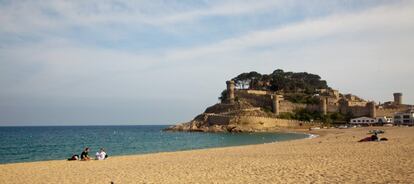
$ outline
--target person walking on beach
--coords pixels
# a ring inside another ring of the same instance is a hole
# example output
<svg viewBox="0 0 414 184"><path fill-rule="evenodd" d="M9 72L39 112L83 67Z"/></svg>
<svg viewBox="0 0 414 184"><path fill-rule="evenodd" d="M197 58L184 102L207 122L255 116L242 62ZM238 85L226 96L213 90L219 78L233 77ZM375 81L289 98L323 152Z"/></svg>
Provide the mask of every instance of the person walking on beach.
<svg viewBox="0 0 414 184"><path fill-rule="evenodd" d="M90 160L90 158L88 154L89 154L89 149L90 151L89 147L86 147L82 153L81 154L81 159L82 161L86 161Z"/></svg>
<svg viewBox="0 0 414 184"><path fill-rule="evenodd" d="M101 147L100 152L99 150L96 154L96 160L104 160L106 157L106 153L103 147L102 149Z"/></svg>

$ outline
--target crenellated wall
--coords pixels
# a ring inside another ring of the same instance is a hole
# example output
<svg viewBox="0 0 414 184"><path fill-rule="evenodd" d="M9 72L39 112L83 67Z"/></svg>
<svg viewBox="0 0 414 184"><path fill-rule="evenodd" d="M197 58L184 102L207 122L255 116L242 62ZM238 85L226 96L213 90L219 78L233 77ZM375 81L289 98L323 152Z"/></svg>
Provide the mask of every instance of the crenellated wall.
<svg viewBox="0 0 414 184"><path fill-rule="evenodd" d="M249 103L256 107L262 107L270 109L273 107L271 93L265 91L251 90L236 90L235 95L237 98L245 100ZM302 109L306 109L310 111L318 111L321 109L320 108L319 104L307 104L293 103L289 101L285 100L280 100L279 103L279 112L294 112L295 110ZM333 105L328 105L328 112L336 112L338 109L338 107Z"/></svg>
<svg viewBox="0 0 414 184"><path fill-rule="evenodd" d="M374 112L373 109L369 102L365 101L351 101L335 102L328 97L326 111L329 113L339 112L343 114L351 113L354 117L370 116L374 115L379 117L380 116L393 116L394 112L399 112L407 110L407 106L403 106L399 108L390 108L382 109L375 106ZM253 90L236 90L235 93L236 98L245 100L252 105L256 107L260 107L270 109L272 109L274 105L272 99L273 93L269 91ZM322 111L321 104L305 104L293 103L289 101L283 100L283 96L279 101L278 111L277 113L289 112L293 112L299 109L306 109L310 111Z"/></svg>
<svg viewBox="0 0 414 184"><path fill-rule="evenodd" d="M241 90L239 91L244 91L249 94L258 95L272 95L273 93L269 91L259 90Z"/></svg>

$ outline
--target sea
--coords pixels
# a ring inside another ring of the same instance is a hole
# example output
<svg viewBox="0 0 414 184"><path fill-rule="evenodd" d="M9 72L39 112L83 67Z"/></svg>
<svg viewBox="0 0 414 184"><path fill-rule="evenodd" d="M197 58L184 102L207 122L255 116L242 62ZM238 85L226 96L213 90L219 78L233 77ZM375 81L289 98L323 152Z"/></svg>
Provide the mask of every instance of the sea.
<svg viewBox="0 0 414 184"><path fill-rule="evenodd" d="M194 132L167 132L161 131L168 125L134 125L126 126L42 126L20 127L0 127L0 164L52 160L65 160L75 154L80 154L86 146L91 149L90 155L94 155L100 148L104 148L109 156L140 154L209 148L267 143L307 138L310 135L293 133L210 133Z"/></svg>

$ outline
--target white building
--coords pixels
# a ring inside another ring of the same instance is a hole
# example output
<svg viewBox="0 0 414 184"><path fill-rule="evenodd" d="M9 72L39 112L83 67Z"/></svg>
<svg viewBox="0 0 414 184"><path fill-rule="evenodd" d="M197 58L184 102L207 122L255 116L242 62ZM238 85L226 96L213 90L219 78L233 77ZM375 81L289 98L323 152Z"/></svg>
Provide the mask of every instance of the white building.
<svg viewBox="0 0 414 184"><path fill-rule="evenodd" d="M412 125L414 125L414 110L410 110L406 112L400 112L395 114L394 117L394 124Z"/></svg>
<svg viewBox="0 0 414 184"><path fill-rule="evenodd" d="M351 119L349 123L352 124L364 125L381 124L386 124L393 123L393 119L389 117L383 116L385 117L368 118L370 117L362 117Z"/></svg>
<svg viewBox="0 0 414 184"><path fill-rule="evenodd" d="M351 119L349 123L352 124L367 125L369 125L377 123L377 120L373 118L365 117L359 117L361 118L357 118Z"/></svg>
<svg viewBox="0 0 414 184"><path fill-rule="evenodd" d="M376 123L383 124L389 124L393 123L393 118L391 117L384 116L382 117L376 117Z"/></svg>

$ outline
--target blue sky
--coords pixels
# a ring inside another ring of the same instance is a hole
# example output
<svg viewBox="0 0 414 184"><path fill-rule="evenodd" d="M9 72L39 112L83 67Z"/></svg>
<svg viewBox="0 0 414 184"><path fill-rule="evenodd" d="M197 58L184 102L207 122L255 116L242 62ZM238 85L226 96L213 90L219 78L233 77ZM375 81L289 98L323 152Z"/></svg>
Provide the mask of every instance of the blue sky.
<svg viewBox="0 0 414 184"><path fill-rule="evenodd" d="M353 93L367 99L382 102L392 100L392 92L404 92L404 102L414 104L414 88L412 84L414 64L414 21L414 1L351 0L267 1L228 0L212 1L158 1L154 0L140 1L93 0L89 1L8 1L0 0L0 121L0 125L63 125L110 124L169 124L189 120L209 106L215 103L227 80L242 72L251 71L269 73L278 68L290 71L304 71L319 74L333 87L344 93Z"/></svg>

